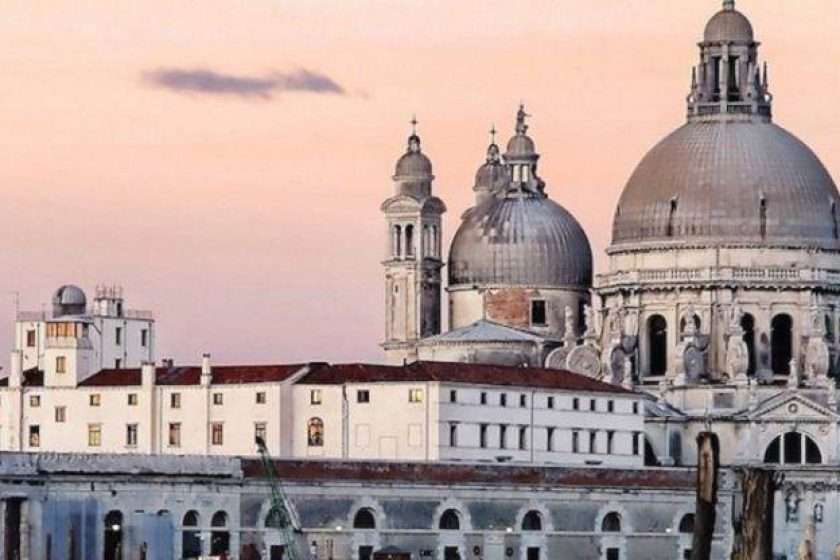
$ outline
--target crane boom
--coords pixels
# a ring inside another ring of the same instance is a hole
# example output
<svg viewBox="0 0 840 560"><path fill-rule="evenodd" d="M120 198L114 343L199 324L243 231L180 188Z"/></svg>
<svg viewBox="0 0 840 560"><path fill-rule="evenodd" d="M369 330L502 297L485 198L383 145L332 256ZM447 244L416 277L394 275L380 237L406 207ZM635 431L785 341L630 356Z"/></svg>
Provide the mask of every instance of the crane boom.
<svg viewBox="0 0 840 560"><path fill-rule="evenodd" d="M271 506L269 517L274 513L282 531L289 560L303 560L303 556L298 552L298 540L296 536L301 530L299 520L285 492L279 482L274 464L269 454L265 441L257 436L256 441L266 478L268 479L271 491Z"/></svg>

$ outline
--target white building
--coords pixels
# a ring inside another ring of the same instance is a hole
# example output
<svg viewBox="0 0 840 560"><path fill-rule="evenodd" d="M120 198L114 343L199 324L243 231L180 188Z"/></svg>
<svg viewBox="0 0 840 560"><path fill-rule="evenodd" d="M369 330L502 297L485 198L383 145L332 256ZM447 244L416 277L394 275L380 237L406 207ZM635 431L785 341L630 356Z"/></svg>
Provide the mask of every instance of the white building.
<svg viewBox="0 0 840 560"><path fill-rule="evenodd" d="M318 368L299 379L294 386L294 453L296 457L374 460L477 461L606 465L623 467L644 465L642 395L571 373L552 370L438 362L417 362L404 367L361 365L337 365Z"/></svg>
<svg viewBox="0 0 840 560"><path fill-rule="evenodd" d="M48 377L47 385L73 386L90 375L106 368L139 367L143 361L155 361L155 323L151 312L125 309L122 289L118 287L97 287L93 305L89 307L85 293L75 285L64 285L53 295L51 312L18 312L15 328L15 349L19 354L21 370L38 369Z"/></svg>

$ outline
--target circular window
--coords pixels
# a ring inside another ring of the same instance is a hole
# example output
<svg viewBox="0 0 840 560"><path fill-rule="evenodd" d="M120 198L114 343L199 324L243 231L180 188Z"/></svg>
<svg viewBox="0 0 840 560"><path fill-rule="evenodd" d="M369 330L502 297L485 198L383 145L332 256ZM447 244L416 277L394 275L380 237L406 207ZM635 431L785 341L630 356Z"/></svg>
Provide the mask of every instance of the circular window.
<svg viewBox="0 0 840 560"><path fill-rule="evenodd" d="M788 411L793 414L797 413L798 411L798 405L794 403L791 403L788 407Z"/></svg>

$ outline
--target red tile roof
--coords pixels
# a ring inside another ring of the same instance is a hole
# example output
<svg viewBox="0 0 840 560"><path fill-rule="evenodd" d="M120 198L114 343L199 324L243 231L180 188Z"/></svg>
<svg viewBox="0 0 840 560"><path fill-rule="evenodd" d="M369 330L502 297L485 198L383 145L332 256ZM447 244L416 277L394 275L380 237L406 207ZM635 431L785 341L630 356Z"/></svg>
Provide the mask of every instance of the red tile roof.
<svg viewBox="0 0 840 560"><path fill-rule="evenodd" d="M386 484L398 481L436 485L469 484L482 484L584 487L588 489L616 487L621 488L666 488L692 491L696 483L696 472L692 469L660 469L656 468L632 469L621 469L581 467L525 466L495 464L409 463L296 460L275 460L274 464L279 481L310 482L341 481L364 482L375 484ZM264 478L265 472L260 461L255 459L242 459L243 474L247 478Z"/></svg>
<svg viewBox="0 0 840 560"><path fill-rule="evenodd" d="M233 384L241 384L284 381L303 368L303 364L283 365L222 366L212 366L212 384L216 385ZM132 369L104 369L83 381L79 386L141 386L141 369ZM169 367L156 369L156 385L199 385L201 368L197 366L186 366L184 367Z"/></svg>
<svg viewBox="0 0 840 560"><path fill-rule="evenodd" d="M406 366L391 366L360 364L340 364L332 365L324 364L298 380L298 384L341 384L346 383L417 382L437 381L442 382L565 390L580 392L628 394L632 392L621 387L603 382L578 374L563 370L461 363L420 361Z"/></svg>

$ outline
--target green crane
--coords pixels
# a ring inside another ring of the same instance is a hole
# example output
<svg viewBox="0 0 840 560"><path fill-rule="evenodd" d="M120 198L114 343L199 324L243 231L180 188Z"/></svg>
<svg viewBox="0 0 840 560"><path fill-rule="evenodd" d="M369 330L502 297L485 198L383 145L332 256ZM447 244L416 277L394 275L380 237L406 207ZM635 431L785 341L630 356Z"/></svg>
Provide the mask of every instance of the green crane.
<svg viewBox="0 0 840 560"><path fill-rule="evenodd" d="M271 508L267 518L276 521L283 533L288 560L303 560L304 556L299 552L297 535L301 533L300 523L288 498L278 481L275 465L272 461L263 438L257 436L256 440L266 478L269 482L271 490Z"/></svg>

